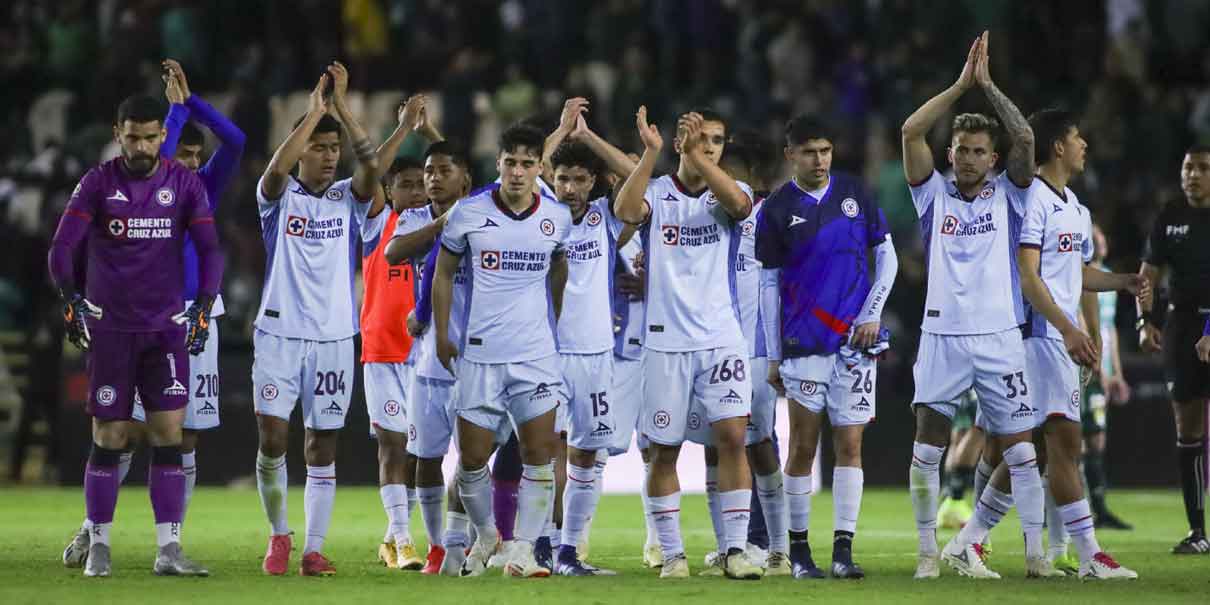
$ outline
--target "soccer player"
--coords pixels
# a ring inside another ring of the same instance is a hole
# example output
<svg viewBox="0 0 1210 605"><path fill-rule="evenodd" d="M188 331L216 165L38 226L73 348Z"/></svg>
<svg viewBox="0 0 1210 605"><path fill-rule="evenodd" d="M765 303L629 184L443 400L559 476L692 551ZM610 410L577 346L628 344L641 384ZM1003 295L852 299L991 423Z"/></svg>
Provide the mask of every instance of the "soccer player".
<svg viewBox="0 0 1210 605"><path fill-rule="evenodd" d="M686 437L717 447L719 460L718 489L725 531L726 553L723 567L728 578L759 579L763 571L747 559L745 547L751 496L751 477L744 449L747 418L750 412L751 387L747 348L739 321L734 282L740 223L752 213L752 190L729 177L717 164L725 148L726 126L722 116L710 110L689 112L679 119L675 146L680 158L676 173L650 180L664 142L657 129L647 123L646 107L639 107L635 121L645 148L637 168L627 179L614 202L614 213L621 221L632 224L647 223L644 233L648 285L645 314L644 404L640 418L642 434L650 441L651 469L648 478L648 513L656 524L664 560L660 578L684 578L690 575L679 526L680 489L675 462Z"/></svg>
<svg viewBox="0 0 1210 605"><path fill-rule="evenodd" d="M151 456L148 481L156 528L158 552L152 569L158 575L208 575L207 569L185 557L179 544L187 483L182 462L182 427L189 396L189 354L202 354L206 345L209 315L221 281L222 261L204 183L188 167L159 155L165 134L160 103L147 96L129 97L119 106L113 131L122 155L89 171L75 189L62 216L48 255L50 274L62 298L68 339L90 353L88 363L90 397L85 410L93 417L92 446L83 481L87 516L92 523L85 577L111 575L110 535L120 482L119 463L126 448L136 389L143 394ZM197 253L198 288L192 305L184 306L185 238L187 231ZM87 284L82 292L75 281L79 271L76 255L86 243Z"/></svg>
<svg viewBox="0 0 1210 605"><path fill-rule="evenodd" d="M171 104L164 122L165 137L159 153L161 158L171 158L198 174L205 188L212 215L239 163L245 143L245 135L238 127L189 89L185 73L177 61L166 59L163 64L167 98ZM182 466L186 481L184 506L187 511L196 480L196 447L200 431L212 429L219 425L218 317L225 313L221 296L217 294L210 313L208 340L202 353L190 358L189 397L182 428L181 447ZM198 284L198 258L195 245L186 233L184 248L185 305L190 307L197 298ZM83 526L64 551L63 562L70 567L82 566L88 553L91 522L86 518ZM189 118L207 127L219 139L219 145L206 162L202 163L204 144L203 133ZM140 425L146 421L146 414L140 399L136 396L131 418L139 423L128 426L132 440L141 432ZM119 467L119 484L129 471L131 452L122 452Z"/></svg>
<svg viewBox="0 0 1210 605"><path fill-rule="evenodd" d="M965 501L965 493L975 482L977 464L985 441L984 431L974 424L977 402L974 390L968 390L962 397L953 421L950 442L956 444L950 451L945 461L945 477L944 496L937 513L938 523L943 527L951 529L959 529L968 522L973 512L971 505ZM985 470L984 479L990 476L990 470ZM974 497L978 500L978 492Z"/></svg>
<svg viewBox="0 0 1210 605"><path fill-rule="evenodd" d="M275 152L257 186L257 200L267 257L266 280L254 330L253 395L258 424L257 487L272 531L262 570L270 575L286 574L291 547L286 504L287 481L286 454L290 414L300 399L306 436L305 451L307 470L304 504L306 534L300 571L305 576L333 575L337 571L321 551L330 523L335 492L337 431L343 427L350 402L355 364L353 338L358 329L353 287L357 237L362 228L374 224L366 218L382 208L372 209L379 171L375 147L346 104L348 70L336 61L328 66L310 95L307 112ZM335 180L345 129L349 132L357 163L352 179ZM363 240L372 240L380 235L375 231L360 233ZM298 176L290 175L297 164ZM325 94L331 80L331 95Z"/></svg>
<svg viewBox="0 0 1210 605"><path fill-rule="evenodd" d="M1092 223L1090 213L1067 186L1073 177L1083 172L1087 145L1079 131L1075 116L1065 111L1050 109L1033 114L1029 121L1036 143L1037 176L1027 195L1017 257L1022 292L1027 302L1025 337L1026 361L1038 412L1036 422L1045 436L1047 480L1062 527L1073 540L1080 560L1080 579L1137 579L1137 573L1122 566L1100 548L1095 536L1092 513L1084 494L1078 466L1082 448L1080 409L1080 365L1090 371L1098 367L1100 353L1096 291L1129 289L1137 294L1144 284L1138 275L1108 273L1086 265L1093 260ZM1077 316L1082 312L1089 333L1080 329Z"/></svg>
<svg viewBox="0 0 1210 605"><path fill-rule="evenodd" d="M831 575L836 578L863 579L864 571L851 558L863 489L861 446L864 427L875 417L876 356L889 346L879 320L899 266L882 211L854 177L830 170L836 136L818 121L801 115L787 123L785 155L793 170L793 178L767 199L756 229L756 257L764 268L762 313L770 355L767 381L790 398L790 445L784 487L789 510L789 556L794 578L821 578L824 574L814 563L807 538L813 480L811 476L824 412L831 423L837 462L833 472L834 530ZM872 251L875 270L871 280L868 267Z"/></svg>
<svg viewBox="0 0 1210 605"><path fill-rule="evenodd" d="M1157 219L1148 240L1140 272L1151 284L1158 284L1170 272L1170 302L1172 309L1162 326L1153 308L1154 299L1142 298L1139 302L1140 318L1138 326L1142 348L1147 352L1163 351L1165 372L1169 384L1177 431L1178 462L1185 510L1190 531L1172 550L1173 554L1210 554L1210 544L1205 529L1206 455L1206 411L1210 390L1210 373L1198 363L1199 328L1210 318L1210 273L1210 146L1196 145L1187 150L1181 165L1181 184L1185 197L1166 206Z"/></svg>
<svg viewBox="0 0 1210 605"><path fill-rule="evenodd" d="M427 121L426 98L415 94L398 108L398 126L376 152L379 166L389 165L390 196L382 186L375 187L375 198L387 197L391 203L390 211L373 217L377 222L367 224L367 230L374 227L373 237L362 244L365 294L360 317L362 333L362 368L366 402L372 432L378 443L380 496L388 519L388 528L378 552L379 559L389 566L409 570L420 570L425 561L417 556L408 527L413 494L409 494L408 483L415 485L415 459L409 463L407 452L409 403L405 393L412 380L415 356L412 339L407 330L406 318L413 309L418 280L411 264L396 268L389 267L384 252L400 213L425 204L421 165L414 160L394 159L405 138L413 131L438 140L440 136Z"/></svg>
<svg viewBox="0 0 1210 605"><path fill-rule="evenodd" d="M993 84L987 65L987 32L972 43L959 80L912 113L902 128L904 167L924 238L928 280L921 340L914 368L916 432L909 475L912 502L919 536L919 558L915 578L933 578L939 574L936 522L940 464L951 432L951 421L963 393L973 385L978 393L978 412L989 437L982 456L993 469L1003 459L1010 469L1011 487L993 476L967 528L976 529L982 511L988 514L1004 511L1015 498L1025 535L1027 560L1031 569L1046 565L1041 536L1044 515L1042 486L1031 436L1034 423L1020 325L1024 320L1014 259L1025 191L1034 179L1033 134L1017 107ZM925 136L934 124L965 92L976 86L982 89L1007 129L1012 144L1004 173L995 176L997 121L981 114L956 115L948 156L956 178L948 180L937 171ZM966 534L946 547L946 560L964 575L999 577L985 567L976 550L982 536Z"/></svg>
<svg viewBox="0 0 1210 605"><path fill-rule="evenodd" d="M464 565L463 575L481 575L498 539L491 506L491 486L486 465L497 440L515 426L521 449L523 472L519 489L516 539L508 555L505 574L521 577L547 577L551 571L535 562L533 547L543 528L553 499L556 407L565 400L551 317L558 321L568 267L563 248L572 220L567 207L543 199L534 189L541 165L544 136L531 127L516 125L501 133L497 166L502 178L501 185L464 199L452 209L444 227L432 290L437 358L456 378L459 448L458 493L479 536ZM469 264L470 288L465 330L461 348L450 339L451 290L458 263Z"/></svg>

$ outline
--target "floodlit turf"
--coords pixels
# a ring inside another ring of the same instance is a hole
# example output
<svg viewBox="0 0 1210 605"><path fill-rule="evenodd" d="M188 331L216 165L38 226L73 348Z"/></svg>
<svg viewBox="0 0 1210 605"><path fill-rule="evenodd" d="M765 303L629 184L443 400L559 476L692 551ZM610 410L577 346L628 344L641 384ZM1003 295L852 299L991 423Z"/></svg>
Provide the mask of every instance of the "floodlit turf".
<svg viewBox="0 0 1210 605"><path fill-rule="evenodd" d="M80 490L0 487L0 603L212 603L329 603L337 601L367 603L563 603L569 605L605 603L645 604L790 602L795 601L974 603L1206 603L1210 592L1210 556L1175 557L1167 551L1185 533L1179 491L1115 491L1110 500L1119 515L1143 528L1132 532L1100 532L1100 544L1141 575L1141 581L1093 584L1070 580L1023 580L1023 547L1014 513L994 532L991 565L1007 579L979 582L960 578L945 568L939 581L912 581L916 537L906 488L867 491L854 551L870 577L863 581L767 579L756 582L737 582L716 578L659 581L656 571L641 568L639 558L644 532L638 495L606 496L593 529L590 562L620 571L619 577L518 580L493 575L475 579L432 577L386 569L374 561L386 522L376 488L340 487L326 550L339 570L334 578L301 578L297 574L302 531L302 487L292 485L289 511L298 538L288 577L264 577L260 569L267 529L256 492L248 489L202 488L196 494L184 532L186 553L209 566L213 576L205 579L157 578L150 571L154 550L154 535L146 486L134 485L122 489L113 537L114 578L90 579L60 564L61 551L80 521L83 502ZM681 518L694 575L713 539L703 496L686 496ZM812 524L816 560L824 567L830 562L831 496L827 491L814 498ZM418 513L411 526L419 542L425 541Z"/></svg>

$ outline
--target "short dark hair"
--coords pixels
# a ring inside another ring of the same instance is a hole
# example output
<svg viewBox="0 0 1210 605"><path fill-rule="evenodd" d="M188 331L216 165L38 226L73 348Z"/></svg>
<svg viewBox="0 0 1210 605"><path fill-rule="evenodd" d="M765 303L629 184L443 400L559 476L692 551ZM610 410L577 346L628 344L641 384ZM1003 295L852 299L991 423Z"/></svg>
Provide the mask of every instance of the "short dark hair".
<svg viewBox="0 0 1210 605"><path fill-rule="evenodd" d="M998 143L1000 123L995 118L979 113L964 113L956 116L952 124L952 137L960 132L971 133L986 133L989 138L994 151Z"/></svg>
<svg viewBox="0 0 1210 605"><path fill-rule="evenodd" d="M183 126L180 133L178 143L180 145L199 146L203 146L205 140L204 135L200 128L191 121L187 121Z"/></svg>
<svg viewBox="0 0 1210 605"><path fill-rule="evenodd" d="M340 122L329 114L324 114L321 118L312 132L312 136L319 134L334 132L341 138L343 138L342 130L342 126ZM296 130L306 117L305 114L297 119L292 128Z"/></svg>
<svg viewBox="0 0 1210 605"><path fill-rule="evenodd" d="M165 112L163 104L157 99L148 95L133 95L122 101L118 108L115 125L121 126L127 121L138 123L155 122L162 123Z"/></svg>
<svg viewBox="0 0 1210 605"><path fill-rule="evenodd" d="M1053 156L1055 143L1064 139L1073 128L1078 128L1078 121L1074 113L1064 109L1056 108L1048 108L1039 111L1030 116L1028 121L1034 135L1035 147L1035 163L1040 166L1051 160Z"/></svg>
<svg viewBox="0 0 1210 605"><path fill-rule="evenodd" d="M822 121L806 114L802 114L793 118L786 123L784 132L787 145L801 145L810 140L824 139L835 145L835 132Z"/></svg>
<svg viewBox="0 0 1210 605"><path fill-rule="evenodd" d="M602 161L588 146L581 142L575 141L569 141L561 144L553 153L551 159L552 168L556 169L560 166L570 167L582 167L594 176L600 175L603 167Z"/></svg>
<svg viewBox="0 0 1210 605"><path fill-rule="evenodd" d="M463 146L457 141L448 139L431 143L425 151L423 157L426 161L430 156L437 155L444 155L449 157L454 164L468 170L470 165L468 156Z"/></svg>
<svg viewBox="0 0 1210 605"><path fill-rule="evenodd" d="M708 107L701 107L697 108L691 109L685 113L697 113L702 116L703 121L712 122L718 122L723 124L725 130L727 126L727 120L717 111Z"/></svg>
<svg viewBox="0 0 1210 605"><path fill-rule="evenodd" d="M385 177L392 178L398 174L407 170L423 170L423 165L421 161L411 156L401 156L395 158L391 163L387 170Z"/></svg>
<svg viewBox="0 0 1210 605"><path fill-rule="evenodd" d="M518 148L523 147L540 159L544 152L545 135L538 128L522 123L517 123L506 128L499 137L499 152L514 153Z"/></svg>
<svg viewBox="0 0 1210 605"><path fill-rule="evenodd" d="M1210 144L1202 143L1198 143L1191 146L1186 150L1185 155L1210 154Z"/></svg>

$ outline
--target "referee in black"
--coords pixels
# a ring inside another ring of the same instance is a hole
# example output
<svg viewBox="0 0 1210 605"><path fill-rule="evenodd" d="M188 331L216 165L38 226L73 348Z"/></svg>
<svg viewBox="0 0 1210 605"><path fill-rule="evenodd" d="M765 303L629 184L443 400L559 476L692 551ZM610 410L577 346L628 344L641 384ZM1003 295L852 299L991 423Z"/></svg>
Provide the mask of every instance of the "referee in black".
<svg viewBox="0 0 1210 605"><path fill-rule="evenodd" d="M1210 369L1200 361L1197 346L1210 315L1210 145L1196 145L1186 152L1181 167L1181 184L1185 199L1171 202L1161 212L1149 237L1140 272L1153 284L1159 284L1166 273L1170 273L1170 309L1162 329L1153 314L1153 299L1140 300L1140 344L1145 352L1163 351L1165 373L1170 387L1178 439L1179 474L1190 533L1171 550L1175 554L1210 554L1210 545L1205 530L1206 452L1206 424L1207 402L1210 397Z"/></svg>

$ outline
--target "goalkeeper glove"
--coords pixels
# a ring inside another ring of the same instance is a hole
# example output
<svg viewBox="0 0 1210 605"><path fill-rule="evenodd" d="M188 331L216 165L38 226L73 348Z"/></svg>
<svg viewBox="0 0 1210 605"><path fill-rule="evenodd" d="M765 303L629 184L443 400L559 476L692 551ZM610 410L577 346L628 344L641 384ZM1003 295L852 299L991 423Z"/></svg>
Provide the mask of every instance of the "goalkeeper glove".
<svg viewBox="0 0 1210 605"><path fill-rule="evenodd" d="M186 337L185 344L186 348L191 355L198 355L203 352L209 333L209 316L214 299L208 296L200 297L184 311L173 316L172 319L175 323L186 326Z"/></svg>
<svg viewBox="0 0 1210 605"><path fill-rule="evenodd" d="M76 293L69 296L64 296L63 312L67 338L73 344L85 352L90 349L91 339L90 332L85 317L90 316L95 319L101 319L103 310L89 301L82 294Z"/></svg>

